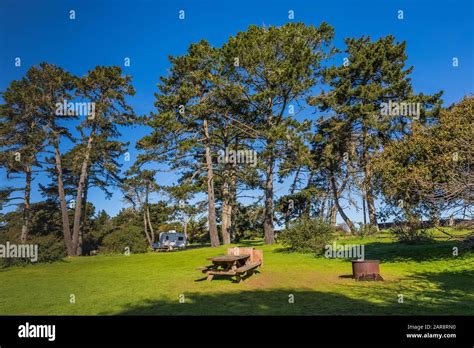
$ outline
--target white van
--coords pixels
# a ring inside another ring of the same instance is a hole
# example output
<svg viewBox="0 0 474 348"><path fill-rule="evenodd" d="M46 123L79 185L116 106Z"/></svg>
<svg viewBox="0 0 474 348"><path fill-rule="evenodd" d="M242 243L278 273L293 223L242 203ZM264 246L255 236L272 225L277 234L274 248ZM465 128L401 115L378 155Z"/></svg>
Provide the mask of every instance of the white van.
<svg viewBox="0 0 474 348"><path fill-rule="evenodd" d="M153 250L162 249L168 250L179 249L183 249L186 247L187 243L186 237L184 233L179 233L173 230L167 232L163 232L159 234L159 241L153 244Z"/></svg>

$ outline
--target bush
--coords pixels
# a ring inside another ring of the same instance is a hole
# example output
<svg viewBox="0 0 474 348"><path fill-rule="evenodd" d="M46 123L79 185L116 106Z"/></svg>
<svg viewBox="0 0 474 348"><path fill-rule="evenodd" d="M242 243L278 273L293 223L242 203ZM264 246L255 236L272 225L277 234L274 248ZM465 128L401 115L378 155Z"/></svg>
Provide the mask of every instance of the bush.
<svg viewBox="0 0 474 348"><path fill-rule="evenodd" d="M210 242L209 234L207 230L206 223L207 221L205 217L201 219L192 219L188 222L187 229L187 241L190 243L197 243L202 244ZM164 230L162 231L167 231L168 229Z"/></svg>
<svg viewBox="0 0 474 348"><path fill-rule="evenodd" d="M0 268L8 267L14 265L20 265L27 264L29 261L23 259L15 258L2 258L4 257L0 258ZM12 237L4 233L0 233L0 244L5 245L7 245L7 241L11 244L18 244L20 243L19 238Z"/></svg>
<svg viewBox="0 0 474 348"><path fill-rule="evenodd" d="M124 252L128 246L130 253L143 253L147 251L148 247L144 233L143 229L144 228L132 225L127 226L125 225L115 230L103 238L102 242L102 246L100 248L100 252L111 253L124 253Z"/></svg>
<svg viewBox="0 0 474 348"><path fill-rule="evenodd" d="M403 224L398 225L392 228L391 231L396 237L399 242L409 244L423 243L432 239L428 231L422 227L421 223L408 222Z"/></svg>
<svg viewBox="0 0 474 348"><path fill-rule="evenodd" d="M0 258L0 267L7 267L15 265L25 265L33 263L39 263L50 262L60 260L66 256L66 249L63 240L53 235L48 235L44 236L32 236L27 240L26 244L38 245L38 251L37 260L33 262L29 259L19 258ZM0 235L0 244L5 245L9 242L11 244L21 244L19 238L11 238L6 235Z"/></svg>
<svg viewBox="0 0 474 348"><path fill-rule="evenodd" d="M337 224L335 228L336 233L343 235L346 235L351 234L351 231L349 227L344 223L340 223L342 224Z"/></svg>
<svg viewBox="0 0 474 348"><path fill-rule="evenodd" d="M281 234L279 238L283 245L289 246L291 250L301 252L314 252L319 253L323 252L325 246L331 242L334 236L333 235L335 231L334 227L320 219L303 218L291 224L289 228L284 230Z"/></svg>
<svg viewBox="0 0 474 348"><path fill-rule="evenodd" d="M263 232L258 230L244 230L242 234L242 238L240 239L248 240L253 239L262 238Z"/></svg>
<svg viewBox="0 0 474 348"><path fill-rule="evenodd" d="M53 235L42 236L34 237L26 243L31 244L38 244L38 262L51 262L55 261L60 260L67 256L66 247L63 239L57 237Z"/></svg>
<svg viewBox="0 0 474 348"><path fill-rule="evenodd" d="M458 223L455 224L454 228L457 230L470 230L474 229L474 220L465 220L467 221L462 221Z"/></svg>
<svg viewBox="0 0 474 348"><path fill-rule="evenodd" d="M463 240L463 244L462 246L464 250L474 250L474 232L471 232L470 234L466 236Z"/></svg>
<svg viewBox="0 0 474 348"><path fill-rule="evenodd" d="M373 225L367 224L361 224L358 230L358 234L362 236L368 236L377 234L379 231L377 227Z"/></svg>

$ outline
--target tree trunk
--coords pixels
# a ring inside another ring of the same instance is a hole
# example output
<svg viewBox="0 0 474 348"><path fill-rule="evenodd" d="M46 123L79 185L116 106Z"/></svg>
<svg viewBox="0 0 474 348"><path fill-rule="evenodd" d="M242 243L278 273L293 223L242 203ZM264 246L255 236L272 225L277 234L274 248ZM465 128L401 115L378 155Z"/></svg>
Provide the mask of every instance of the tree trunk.
<svg viewBox="0 0 474 348"><path fill-rule="evenodd" d="M147 186L145 193L145 201L143 205L143 223L145 227L145 231L146 239L151 248L153 248L153 244L155 240L155 237L153 231L153 226L151 226L150 213L150 211L148 207L148 196L149 192ZM150 227L150 233L148 233L148 227Z"/></svg>
<svg viewBox="0 0 474 348"><path fill-rule="evenodd" d="M87 144L86 151L82 164L81 171L76 197L76 204L74 216L73 232L72 239L74 250L76 250L79 243L79 236L81 227L81 223L82 205L84 188L88 173L90 155L95 134L95 129L92 129L91 133L89 136Z"/></svg>
<svg viewBox="0 0 474 348"><path fill-rule="evenodd" d="M366 189L365 194L365 200L366 200L369 219L370 224L376 231L380 230L378 228L378 223L376 215L376 211L374 202L374 198L372 188L372 177L370 172L366 166L365 171L365 185L364 185Z"/></svg>
<svg viewBox="0 0 474 348"><path fill-rule="evenodd" d="M267 163L266 175L265 192L265 199L264 222L264 244L274 244L275 240L274 239L273 212L273 171L274 159L272 154L270 154Z"/></svg>
<svg viewBox="0 0 474 348"><path fill-rule="evenodd" d="M232 208L230 198L230 192L229 188L228 177L224 176L224 181L222 189L222 211L221 218L222 222L221 227L222 240L223 244L230 244L230 230L231 222Z"/></svg>
<svg viewBox="0 0 474 348"><path fill-rule="evenodd" d="M231 243L232 242L236 241L237 236L236 233L236 222L238 212L237 209L237 176L236 163L232 163L230 167L230 180L229 191L231 211L230 224L229 229ZM234 139L234 146L236 151L238 150L240 142L240 138L237 134Z"/></svg>
<svg viewBox="0 0 474 348"><path fill-rule="evenodd" d="M213 173L212 158L210 146L210 142L208 124L207 120L204 120L203 124L205 137L206 139L205 154L207 170L208 199L208 221L210 238L212 247L216 247L220 245L219 238L217 230L216 218L215 201L214 188Z"/></svg>
<svg viewBox="0 0 474 348"><path fill-rule="evenodd" d="M336 226L337 224L337 212L338 208L334 202L331 206L330 213L330 222L332 226Z"/></svg>
<svg viewBox="0 0 474 348"><path fill-rule="evenodd" d="M310 197L309 202L307 200L305 203L304 209L304 213L303 213L305 217L310 218L311 208L311 199ZM307 189L309 189L311 186L312 179L313 175L313 172L310 172L307 183L306 188Z"/></svg>
<svg viewBox="0 0 474 348"><path fill-rule="evenodd" d="M29 225L30 219L30 205L31 187L32 175L31 166L27 164L26 169L26 173L24 197L23 217L23 221L20 240L23 245L26 241L28 234Z"/></svg>
<svg viewBox="0 0 474 348"><path fill-rule="evenodd" d="M369 216L370 225L377 231L379 230L374 201L373 195L371 190L367 190L367 208Z"/></svg>
<svg viewBox="0 0 474 348"><path fill-rule="evenodd" d="M188 225L190 218L186 216L184 219L183 230L183 231L185 235L186 242L188 241L188 237L187 232Z"/></svg>
<svg viewBox="0 0 474 348"><path fill-rule="evenodd" d="M221 223L221 232L222 244L225 245L230 244L231 240L231 236L232 214L232 206L230 188L230 182L232 179L231 175L232 168L231 170L232 163L223 163L222 183L222 190ZM228 137L224 135L223 140L224 153L229 147Z"/></svg>
<svg viewBox="0 0 474 348"><path fill-rule="evenodd" d="M298 166L294 179L290 188L290 192L288 193L292 196L294 194L299 177L300 169L301 171L301 166ZM288 201L288 205L284 215L285 223L285 228L288 229L289 227L289 223L291 214L290 205Z"/></svg>
<svg viewBox="0 0 474 348"><path fill-rule="evenodd" d="M67 251L68 256L75 256L75 251L72 243L70 226L66 200L65 196L64 187L62 176L62 167L61 156L59 150L58 144L56 143L54 144L55 156L56 168L57 172L58 192L59 198L62 217L63 230L64 240L66 245Z"/></svg>
<svg viewBox="0 0 474 348"><path fill-rule="evenodd" d="M366 211L366 196L364 192L362 195L362 200L363 216L363 221L365 227L367 225L366 214L367 216Z"/></svg>
<svg viewBox="0 0 474 348"><path fill-rule="evenodd" d="M150 230L150 235L152 244L154 243L155 239L154 230L151 221L149 208L147 206L147 217L148 223Z"/></svg>
<svg viewBox="0 0 474 348"><path fill-rule="evenodd" d="M331 174L331 179L330 177L332 191L333 193L334 204L342 218L352 233L355 231L355 227L353 223L348 217L340 205L339 200L339 193L337 187L336 181L334 177L335 176Z"/></svg>
<svg viewBox="0 0 474 348"><path fill-rule="evenodd" d="M236 228L235 226L237 214L237 176L235 168L235 163L232 167L231 173L230 178L231 176L229 191L230 189L230 199L231 213L229 230L231 242L235 240L236 236Z"/></svg>
<svg viewBox="0 0 474 348"><path fill-rule="evenodd" d="M147 241L150 247L153 247L153 244L150 236L148 232L148 224L146 214L146 210L144 206L143 209L143 216L144 230Z"/></svg>
<svg viewBox="0 0 474 348"><path fill-rule="evenodd" d="M151 221L149 206L149 192L147 188L145 201L146 211L147 220L150 230L151 247L153 244L155 239L154 230Z"/></svg>
<svg viewBox="0 0 474 348"><path fill-rule="evenodd" d="M376 216L376 211L374 201L372 183L372 177L371 173L369 169L369 153L367 143L368 132L367 127L364 127L362 131L363 137L363 152L362 156L363 160L364 180L365 198L367 203L367 207L369 218L370 225L374 227L378 232L378 224Z"/></svg>
<svg viewBox="0 0 474 348"><path fill-rule="evenodd" d="M83 209L81 223L77 248L76 250L76 254L80 257L83 253L83 237L87 222L87 199L89 184L89 179L87 178L85 183L84 194L83 205Z"/></svg>
<svg viewBox="0 0 474 348"><path fill-rule="evenodd" d="M319 212L319 216L322 220L327 221L327 219L325 219L325 212L327 200L327 195L325 195L321 202L321 204ZM328 208L329 210L329 207Z"/></svg>

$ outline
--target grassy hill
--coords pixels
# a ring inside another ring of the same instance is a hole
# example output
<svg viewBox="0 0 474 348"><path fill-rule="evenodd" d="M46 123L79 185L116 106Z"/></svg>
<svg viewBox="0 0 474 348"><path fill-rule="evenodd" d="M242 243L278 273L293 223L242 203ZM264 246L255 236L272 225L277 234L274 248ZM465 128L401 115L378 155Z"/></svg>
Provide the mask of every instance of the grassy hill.
<svg viewBox="0 0 474 348"><path fill-rule="evenodd" d="M51 264L37 264L0 270L0 315L117 315L359 315L363 314L388 315L450 315L455 314L474 315L474 252L461 252L456 258L452 254L453 247L461 244L438 235L434 241L419 245L401 245L384 233L376 237L339 239L338 243L365 244L365 259L380 259L383 282L358 282L348 277L351 273L351 262L339 259L329 259L311 254L289 253L282 245L264 246L260 240L242 242L237 245L254 246L264 250L264 265L259 274L255 274L240 284L232 282L229 278L217 278L211 282L202 279L202 274L194 268L209 263L206 258L227 252L226 248L194 247L181 252L122 255L107 255L71 258ZM289 303L289 295L294 295L294 303ZM184 303L179 303L180 295L184 295ZM403 295L403 303L399 303L399 295ZM75 303L70 303L71 296L75 296Z"/></svg>

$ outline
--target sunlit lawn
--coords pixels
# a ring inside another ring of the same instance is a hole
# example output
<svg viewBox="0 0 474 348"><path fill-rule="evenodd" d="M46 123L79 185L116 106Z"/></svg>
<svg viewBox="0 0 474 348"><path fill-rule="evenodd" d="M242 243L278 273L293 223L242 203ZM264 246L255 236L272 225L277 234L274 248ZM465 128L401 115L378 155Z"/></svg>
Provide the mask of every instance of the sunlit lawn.
<svg viewBox="0 0 474 348"><path fill-rule="evenodd" d="M252 245L264 250L264 265L261 271L239 284L227 278L217 278L211 282L202 279L202 274L194 268L210 263L205 259L226 252L226 247L215 248L205 247L170 253L156 253L124 255L109 255L73 258L50 264L39 264L0 270L0 315L86 315L107 314L192 315L323 315L393 314L438 315L461 314L474 315L474 253L461 250L459 256L453 256L453 248L461 243L444 239L440 236L435 241L421 245L400 245L385 233L376 238L341 238L337 243L366 244L365 259L381 259L381 272L385 282L357 281L345 276L351 275L351 263L345 260L316 257L311 254L288 253L281 245L263 246L261 241L247 241L238 245ZM294 303L289 303L290 295L294 296ZM180 295L184 295L184 303L180 303ZM403 295L403 303L399 303L399 295ZM73 296L76 303L70 303Z"/></svg>

